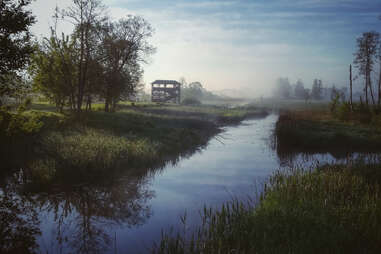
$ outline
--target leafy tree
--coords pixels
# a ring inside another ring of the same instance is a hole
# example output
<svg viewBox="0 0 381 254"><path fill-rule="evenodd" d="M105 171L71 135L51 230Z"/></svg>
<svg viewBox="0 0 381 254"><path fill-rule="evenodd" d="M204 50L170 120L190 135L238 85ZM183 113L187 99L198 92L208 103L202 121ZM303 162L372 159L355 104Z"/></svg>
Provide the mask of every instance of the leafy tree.
<svg viewBox="0 0 381 254"><path fill-rule="evenodd" d="M102 55L104 60L103 64L105 71L106 86L104 87L102 96L105 100L105 111L113 111L117 102L123 97L127 97L133 93L139 84L142 74L140 63L145 62L146 58L155 51L154 47L148 43L147 39L152 36L153 30L147 21L140 17L131 15L116 22L109 22L103 26L102 43Z"/></svg>
<svg viewBox="0 0 381 254"><path fill-rule="evenodd" d="M30 41L31 37L29 29L31 25L35 22L35 20L30 11L25 10L25 7L31 3L31 0L1 0L0 3L0 99L3 95L12 95L14 91L14 86L9 81L9 77L15 74L15 72L25 67L28 62L29 56L33 51L33 47ZM1 99L0 100L0 105L2 104Z"/></svg>
<svg viewBox="0 0 381 254"><path fill-rule="evenodd" d="M75 25L75 31L69 36L58 37L54 28L50 38L42 42L33 58L33 64L30 70L34 80L35 87L58 106L61 111L65 105L78 112L82 110L82 106L86 104L86 109L91 109L92 100L97 97L105 100L105 111L114 111L119 100L124 100L131 97L138 90L143 72L140 64L146 61L147 56L154 52L154 48L146 41L153 34L153 29L142 17L132 16L113 22L102 16L103 8L99 0L73 0L74 5L70 8L59 12L65 17L70 18ZM57 19L59 11L55 12Z"/></svg>
<svg viewBox="0 0 381 254"><path fill-rule="evenodd" d="M50 39L45 38L44 42L38 48L32 58L32 63L29 69L30 73L34 78L33 79L34 88L40 92L52 102L56 104L57 108L61 111L65 105L69 105L71 108L75 108L76 104L76 95L77 89L76 85L78 69L76 64L77 54L75 46L75 41L64 35L59 40L53 33Z"/></svg>
<svg viewBox="0 0 381 254"><path fill-rule="evenodd" d="M370 32L366 32L362 34L362 36L357 39L357 51L355 54L354 64L359 70L360 75L364 76L365 82L364 88L365 92L365 100L367 105L369 104L368 93L369 89L373 104L375 103L372 86L371 81L371 74L373 70L376 59L378 47L380 42L380 33L373 31Z"/></svg>

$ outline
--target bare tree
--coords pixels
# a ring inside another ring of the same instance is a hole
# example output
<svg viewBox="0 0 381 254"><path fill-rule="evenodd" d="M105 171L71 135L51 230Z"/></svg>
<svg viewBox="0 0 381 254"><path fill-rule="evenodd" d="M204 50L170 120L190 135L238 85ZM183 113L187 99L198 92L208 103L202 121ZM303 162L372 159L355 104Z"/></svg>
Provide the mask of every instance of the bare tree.
<svg viewBox="0 0 381 254"><path fill-rule="evenodd" d="M362 34L362 36L357 39L357 46L358 50L355 54L355 58L354 62L355 66L359 69L359 74L364 76L365 82L364 88L365 92L365 100L367 105L369 104L368 95L368 88L374 105L375 101L373 93L371 78L371 74L373 70L377 53L379 43L380 39L380 33L373 31L370 32L366 32Z"/></svg>

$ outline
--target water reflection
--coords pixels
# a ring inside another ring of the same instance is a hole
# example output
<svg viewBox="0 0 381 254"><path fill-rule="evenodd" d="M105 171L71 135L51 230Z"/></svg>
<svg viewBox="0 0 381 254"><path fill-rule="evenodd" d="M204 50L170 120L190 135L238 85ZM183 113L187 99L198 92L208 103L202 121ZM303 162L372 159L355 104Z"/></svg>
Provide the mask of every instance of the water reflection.
<svg viewBox="0 0 381 254"><path fill-rule="evenodd" d="M308 148L297 146L293 144L289 144L287 140L279 139L274 131L273 132L269 140L268 144L271 149L275 151L281 167L308 166L313 165L317 165L320 163L345 164L351 164L355 162L360 163L379 163L381 159L379 152L373 149L365 150L354 150L345 145L341 146L337 144L335 147L315 148Z"/></svg>
<svg viewBox="0 0 381 254"><path fill-rule="evenodd" d="M35 201L27 197L18 195L17 191L18 181L17 174L8 184L1 183L0 198L0 253L35 253L37 246L37 238L41 233L39 225L38 213L35 208Z"/></svg>
<svg viewBox="0 0 381 254"><path fill-rule="evenodd" d="M150 174L131 174L125 175L119 179L100 184L85 184L74 186L56 185L38 192L38 187L31 184L24 184L29 181L23 175L22 170L16 174L10 175L1 187L0 202L1 223L0 244L2 252L22 250L21 253L33 253L39 247L40 252L57 253L69 250L74 253L95 253L104 252L113 247L113 239L110 230L114 226L125 227L131 227L144 224L152 214L151 208L148 202L154 195L153 191L149 190ZM50 233L41 238L37 245L36 237L41 233L40 230Z"/></svg>
<svg viewBox="0 0 381 254"><path fill-rule="evenodd" d="M41 181L35 177L32 170L25 167L17 171L1 170L1 172L7 172L0 176L0 253L95 253L114 252L116 248L116 231L120 229L124 230L144 225L153 214L150 200L155 196L155 192L151 189L153 177L159 173L168 165L174 167L180 160L188 158L204 147L200 146L195 148L167 155L150 168L142 169L122 168L95 175L86 175L86 177L71 169L61 170L48 181ZM35 161L42 159L36 156Z"/></svg>

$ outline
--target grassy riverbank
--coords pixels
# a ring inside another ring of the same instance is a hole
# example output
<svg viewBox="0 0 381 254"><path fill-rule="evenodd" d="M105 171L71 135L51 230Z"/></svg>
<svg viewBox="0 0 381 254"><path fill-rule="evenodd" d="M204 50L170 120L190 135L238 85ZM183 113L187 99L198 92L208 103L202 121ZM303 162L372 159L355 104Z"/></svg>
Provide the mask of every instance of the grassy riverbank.
<svg viewBox="0 0 381 254"><path fill-rule="evenodd" d="M121 105L120 110L114 113L106 113L100 110L91 111L79 115L53 113L50 106L45 104L34 104L32 109L24 112L2 112L1 124L2 152L2 170L18 168L28 168L28 172L32 180L43 183L65 179L83 181L113 173L118 170L128 170L128 168L149 168L162 166L169 161L175 162L179 156L191 153L207 143L210 138L220 132L220 126L228 124L235 124L248 117L266 115L267 113L262 110L251 107L244 107L232 109L222 107L206 106L192 107L168 105L161 106L153 105Z"/></svg>
<svg viewBox="0 0 381 254"><path fill-rule="evenodd" d="M355 164L351 166L336 165L323 167L312 170L295 169L288 171L280 171L271 176L265 187L264 191L256 205L252 202L236 201L225 204L221 209L205 209L202 213L202 226L186 237L182 234L175 235L163 234L162 240L155 248L154 253L378 253L381 246L381 207L380 174L381 166L377 164L371 165Z"/></svg>
<svg viewBox="0 0 381 254"><path fill-rule="evenodd" d="M361 109L357 104L354 111L350 112L348 106L343 105L339 105L335 108L332 108L332 104L324 103L306 104L304 108L300 103L290 103L279 111L279 118L276 124L275 133L277 145L286 149L300 151L331 152L337 150L342 150L348 152L368 152L381 150L381 126L380 115L375 111Z"/></svg>
<svg viewBox="0 0 381 254"><path fill-rule="evenodd" d="M153 253L358 253L378 253L381 245L381 165L377 154L373 154L373 160L366 159L350 161L345 165L326 165L309 169L297 168L275 172L265 184L264 191L257 197L254 193L252 201L235 200L224 205L219 209L204 209L201 213L202 225L193 232L176 234L164 233L161 241L154 248ZM345 151L344 156L351 152L378 152L381 147L381 126L377 112L362 112L359 107L352 113L341 107L331 110L329 103L312 102L314 103L266 101L267 107L279 112L280 116L274 132L275 144L280 159L283 154Z"/></svg>

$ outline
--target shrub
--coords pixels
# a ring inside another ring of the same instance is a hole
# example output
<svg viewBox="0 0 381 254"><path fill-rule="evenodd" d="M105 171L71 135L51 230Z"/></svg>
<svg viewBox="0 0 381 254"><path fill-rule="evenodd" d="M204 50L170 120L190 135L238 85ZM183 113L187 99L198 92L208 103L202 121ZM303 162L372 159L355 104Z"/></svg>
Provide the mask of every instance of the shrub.
<svg viewBox="0 0 381 254"><path fill-rule="evenodd" d="M196 98L185 98L182 102L183 105L200 105L202 104L201 101Z"/></svg>
<svg viewBox="0 0 381 254"><path fill-rule="evenodd" d="M351 107L350 103L346 102L343 102L342 104L337 107L337 109L336 114L339 119L343 121L347 121L351 120Z"/></svg>

